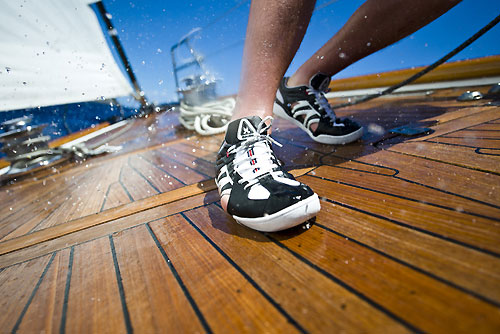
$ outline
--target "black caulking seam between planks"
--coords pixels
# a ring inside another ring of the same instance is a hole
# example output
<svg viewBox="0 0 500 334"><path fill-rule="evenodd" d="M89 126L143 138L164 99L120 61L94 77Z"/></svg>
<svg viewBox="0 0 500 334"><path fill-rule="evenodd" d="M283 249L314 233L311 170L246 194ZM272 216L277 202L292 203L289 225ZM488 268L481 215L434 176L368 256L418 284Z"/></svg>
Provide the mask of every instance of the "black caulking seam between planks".
<svg viewBox="0 0 500 334"><path fill-rule="evenodd" d="M66 202L62 202L62 203L58 205L56 209L55 209L51 212L44 218L31 229L30 230L26 235L31 234L31 233L36 231L36 229L48 219L54 214L56 214L54 213L60 209L60 207ZM17 228L16 229L17 231Z"/></svg>
<svg viewBox="0 0 500 334"><path fill-rule="evenodd" d="M462 163L450 161L446 161L440 160L439 159L426 156L422 156L415 153L402 152L398 151L392 150L388 147L387 151L398 154L416 158L420 158L420 159L439 163L457 167L467 170L469 170L479 172L488 173L496 175L500 175L500 173L495 171L487 170L480 167L468 166Z"/></svg>
<svg viewBox="0 0 500 334"><path fill-rule="evenodd" d="M488 148L478 148L475 150L475 154L476 153L480 155L496 156L500 156L500 154L488 153L481 152L482 149L493 150L500 150L500 148L492 148L494 149Z"/></svg>
<svg viewBox="0 0 500 334"><path fill-rule="evenodd" d="M372 172L365 171L359 170L360 173L376 174L387 177L392 177L396 179L410 183L424 187L437 191L452 195L468 200L475 202L495 208L500 209L500 206L499 206L486 202L451 192L428 185L411 180L398 176L399 170L397 174L393 175L380 174ZM335 165L325 164L330 167L337 168L344 168ZM366 163L368 165L377 167L390 168L388 167L375 165ZM402 153L394 151L390 151L390 152L405 155L407 155ZM334 182L338 182L327 178L322 178ZM360 161L353 160L352 161L361 163ZM436 161L440 163L448 164L444 162ZM478 170L474 169L470 169L477 172ZM427 160L423 158L417 157L423 160ZM489 218L497 220L499 219L493 218ZM456 167L462 167L461 165ZM410 154L406 156L411 156ZM313 176L315 175L310 175Z"/></svg>
<svg viewBox="0 0 500 334"><path fill-rule="evenodd" d="M102 204L100 209L99 212L101 212L103 211L109 195L110 190L113 185L119 183L116 181L109 184L106 192L104 196Z"/></svg>
<svg viewBox="0 0 500 334"><path fill-rule="evenodd" d="M307 265L321 274L332 281L358 297L376 309L380 311L395 321L396 321L405 327L413 332L418 333L424 333L423 331L408 322L378 303L367 296L346 283L342 280L320 267L310 261L306 258L292 250L291 249L272 237L269 233L264 233L271 241L281 248L287 251L300 261Z"/></svg>
<svg viewBox="0 0 500 334"><path fill-rule="evenodd" d="M180 214L200 235L216 249L218 253L236 269L259 293L281 313L287 320L293 326L302 333L307 333L307 331L290 315L283 309L279 303L278 303L268 294L240 267L213 241L188 217L182 212Z"/></svg>
<svg viewBox="0 0 500 334"><path fill-rule="evenodd" d="M439 137L444 136L457 132L462 131L477 131L479 130L475 130L471 129L471 128L485 124L486 124L500 120L500 118L496 118L498 119L493 119L485 121L484 122L468 126L462 128L449 131L439 135L435 137ZM461 119L465 117L481 115L480 114L485 111L481 111L479 112L471 115L467 115L441 123L442 124L444 124L456 121ZM478 107L482 107L480 106L467 106L461 109L466 109L471 107L473 108Z"/></svg>
<svg viewBox="0 0 500 334"><path fill-rule="evenodd" d="M1 218L0 223L0 225L4 225L5 221L9 219L12 216L16 214L30 206L35 204L40 198L44 198L44 196L48 193L52 193L51 189L50 188L47 192L43 193L33 200L28 203L23 204L21 209L19 210L14 210L9 214L6 216ZM48 199L51 200L55 200L53 199L60 195L64 195L64 194L66 190L62 189L54 195ZM6 234L2 237L4 237L16 230L15 229ZM9 207L10 203L6 203L4 207ZM45 205L40 203L39 206L43 206Z"/></svg>
<svg viewBox="0 0 500 334"><path fill-rule="evenodd" d="M120 168L119 179L118 181L122 187L126 194L129 198L130 201L133 202L135 201L126 187L123 183L122 178L123 170L123 166L124 168L125 164L121 164L123 165Z"/></svg>
<svg viewBox="0 0 500 334"><path fill-rule="evenodd" d="M399 226L422 233L454 244L467 248L499 258L500 258L500 254L486 249L481 248L477 246L473 245L433 232L398 221L384 216L361 209L355 207L350 205L326 198L323 198L324 201L362 213L375 218L387 221Z"/></svg>
<svg viewBox="0 0 500 334"><path fill-rule="evenodd" d="M213 178L213 176L211 176L201 171L189 166L182 162L178 160L168 156L168 155L162 152L158 152L159 154L164 156L167 158L171 161L177 164L182 165L189 168L190 169L194 172L202 176L209 178Z"/></svg>
<svg viewBox="0 0 500 334"><path fill-rule="evenodd" d="M451 195L467 200L497 209L500 209L500 206L496 205L486 202L472 198L445 190L441 189L428 185L424 184L414 181L403 178L402 177L394 176L394 178L424 187L440 192ZM499 220L498 218L488 218L490 219Z"/></svg>
<svg viewBox="0 0 500 334"><path fill-rule="evenodd" d="M155 168L161 171L167 175L185 186L188 185L185 182L171 174L171 173L161 167L157 166L156 164L149 159L145 157L141 154L140 154L137 156L141 159L142 159L148 163Z"/></svg>
<svg viewBox="0 0 500 334"><path fill-rule="evenodd" d="M171 149L168 151L172 151L174 154L185 155L186 155L190 157L190 161L199 161L203 162L207 165L206 167L211 169L215 171L215 167L214 169L215 162L206 160L206 159L192 155L192 154L187 153L174 149L176 148L168 147ZM200 164L197 165L201 166ZM201 173L205 174L204 172ZM210 165L210 167L207 166ZM210 177L213 178L213 176Z"/></svg>
<svg viewBox="0 0 500 334"><path fill-rule="evenodd" d="M160 220L183 212L187 212L201 208L209 205L214 203L216 201L211 201L213 202L208 202L194 207L187 210L179 211L174 212L162 217L154 219L150 221L125 228L121 230L112 233L115 233L128 230L140 226ZM13 266L33 260L45 256L51 252L37 256L27 259L23 261L17 262L4 267L0 268L0 272L5 269ZM106 235L100 235L96 237L76 244L72 246L64 247L57 250L57 252L66 249L76 246L82 245L82 244L96 240L105 236ZM49 240L44 242L47 242L55 239ZM202 195L201 193L197 195ZM82 231L77 231L77 233Z"/></svg>
<svg viewBox="0 0 500 334"><path fill-rule="evenodd" d="M334 276L325 270L316 265L301 255L292 250L288 247L283 244L277 239L273 238L271 234L264 232L259 232L267 237L270 241L274 243L281 248L285 250L291 254L300 261L307 265L324 276L342 287L348 291L352 293L378 310L385 314L392 319L396 321L412 331L416 333L423 333L423 331L417 328L403 319L393 313L384 307L349 285L340 279ZM223 210L219 203L215 204L222 210Z"/></svg>
<svg viewBox="0 0 500 334"><path fill-rule="evenodd" d="M314 223L314 225L329 232L339 236L345 239L370 250L378 254L398 263L418 272L447 285L448 285L460 291L470 295L476 298L493 306L500 308L500 303L479 294L473 291L458 285L444 278L438 276L434 274L405 261L397 258L391 255L346 235L345 235L326 226L319 223Z"/></svg>
<svg viewBox="0 0 500 334"><path fill-rule="evenodd" d="M24 307L13 328L11 332L16 333L31 303L35 296L35 295L39 288L48 270L51 265L56 254L56 252L54 252L50 258L49 262L48 262L43 271L29 298Z"/></svg>
<svg viewBox="0 0 500 334"><path fill-rule="evenodd" d="M193 309L205 331L208 333L213 333L208 323L194 300L188 290L177 271L174 266L172 262L169 258L161 244L152 230L149 223L145 223L146 227L160 252L180 287L189 303Z"/></svg>
<svg viewBox="0 0 500 334"><path fill-rule="evenodd" d="M133 333L133 328L131 322L130 316L127 305L126 300L125 292L124 291L123 282L118 262L114 242L112 236L113 235L109 235L109 240L113 261L117 282L121 303L125 324L126 329L127 333Z"/></svg>
<svg viewBox="0 0 500 334"><path fill-rule="evenodd" d="M377 249L353 238L343 234L328 227L319 223L315 222L314 225L339 236L355 243L389 259L412 269L430 277L459 290L476 298L493 306L500 308L500 303L494 300L490 299L475 292L464 287L458 285L444 278L442 278L434 274L395 257ZM215 203L215 205L222 209L219 203ZM269 238L273 238L265 233ZM329 200L326 201L330 202Z"/></svg>
<svg viewBox="0 0 500 334"><path fill-rule="evenodd" d="M466 128L462 129L462 131L477 132L499 132L500 134L500 129L473 129L472 127L470 128ZM479 124L479 125L488 124L486 123L481 123L483 124Z"/></svg>
<svg viewBox="0 0 500 334"><path fill-rule="evenodd" d="M133 170L144 180L159 194L162 193L151 181L142 174L142 172L141 172L130 163L130 156L127 162L127 165Z"/></svg>
<svg viewBox="0 0 500 334"><path fill-rule="evenodd" d="M365 173L375 174L387 176L394 176L399 174L399 170L392 167L377 165L361 161L355 159L351 159L340 156L335 155L334 152L325 153L311 149L304 145L298 144L287 139L283 137L280 140L286 141L289 145L315 152L321 155L319 160L321 164L337 168L358 171ZM324 159L329 157L333 157L347 162L351 161L360 164L375 167L381 169L385 169L389 170L394 171L394 174L392 175L385 174L356 169L347 167L343 167L329 164L328 163L324 163Z"/></svg>
<svg viewBox="0 0 500 334"><path fill-rule="evenodd" d="M424 140L423 142L435 143L438 144L452 146L458 147L462 147L474 149L498 149L500 148L481 147L477 145L469 145L452 143L436 141L434 140ZM499 138L498 140L500 140Z"/></svg>
<svg viewBox="0 0 500 334"><path fill-rule="evenodd" d="M326 226L316 222L313 225L317 226L325 230L355 243L389 259L403 265L439 281L474 297L493 306L500 308L500 303L494 300L490 299L475 292L466 288L465 288L425 270L417 267L409 263L384 252L346 235L345 235ZM213 203L218 207L223 210L219 203ZM265 233L268 238L273 239Z"/></svg>
<svg viewBox="0 0 500 334"><path fill-rule="evenodd" d="M419 203L451 211L456 212L456 209L436 203L428 202L424 200L420 200L414 199L400 195L366 187L337 180L330 179L325 177L307 174L307 176L339 184L359 189L368 191L393 197L417 203ZM487 219L496 221L500 221L499 218L487 216L472 212L463 210L463 213L474 216ZM451 193L450 193L450 195L456 195Z"/></svg>
<svg viewBox="0 0 500 334"><path fill-rule="evenodd" d="M364 164L380 168L385 168L397 171L396 175L389 175L360 170L356 170L362 173L375 174L382 176L391 177L417 185L441 192L475 202L488 206L495 208L500 209L500 206L495 205L490 203L475 199L434 187L398 176L399 172L398 170L393 168L384 166L367 163L351 159L351 161L358 163ZM327 163L323 165L335 168L347 169L351 170L352 169L329 164ZM327 154L330 156L342 159L348 161L349 159L333 155L334 154ZM476 169L468 168L461 166L453 165L461 168L473 170L477 172L479 171ZM390 151L390 152L404 155L411 156L409 155L394 151ZM500 220L496 218L486 217L495 220ZM325 178L323 179L336 182L336 181ZM447 164L446 162L436 161L440 163ZM427 160L425 158L417 157L423 160ZM309 176L314 176L313 174Z"/></svg>
<svg viewBox="0 0 500 334"><path fill-rule="evenodd" d="M441 136L437 137L434 137L424 141L430 141L431 139L438 138L443 138L462 139L472 139L477 140L475 139L484 140L500 140L500 138L498 137L476 137L478 136L473 137L469 137L463 136L464 137L454 136ZM442 143L440 144L444 144L446 143Z"/></svg>
<svg viewBox="0 0 500 334"><path fill-rule="evenodd" d="M66 282L64 294L64 298L61 319L60 328L59 332L61 333L59 334L64 334L66 330L67 312L69 296L70 287L72 275L72 271L74 256L74 247L76 246L72 246L71 248L68 265L68 269Z"/></svg>

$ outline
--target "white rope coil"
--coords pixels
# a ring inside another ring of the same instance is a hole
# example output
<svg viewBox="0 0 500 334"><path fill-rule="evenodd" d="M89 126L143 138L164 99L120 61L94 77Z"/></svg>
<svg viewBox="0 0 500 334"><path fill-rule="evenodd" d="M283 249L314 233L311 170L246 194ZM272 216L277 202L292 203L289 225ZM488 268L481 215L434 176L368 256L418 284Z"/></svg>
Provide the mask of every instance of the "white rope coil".
<svg viewBox="0 0 500 334"><path fill-rule="evenodd" d="M196 106L189 105L183 102L180 103L180 111L179 120L182 125L188 129L194 130L201 135L212 135L225 132L232 115L235 104L235 98L230 97L223 99L209 102Z"/></svg>

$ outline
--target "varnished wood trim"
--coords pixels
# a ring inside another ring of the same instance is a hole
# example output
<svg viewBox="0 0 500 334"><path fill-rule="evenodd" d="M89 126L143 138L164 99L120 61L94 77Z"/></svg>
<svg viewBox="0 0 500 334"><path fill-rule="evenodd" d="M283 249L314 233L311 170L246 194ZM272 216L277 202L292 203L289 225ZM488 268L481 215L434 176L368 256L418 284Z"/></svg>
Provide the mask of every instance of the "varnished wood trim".
<svg viewBox="0 0 500 334"><path fill-rule="evenodd" d="M50 240L94 226L100 225L113 220L124 217L156 207L213 190L216 188L215 183L212 179L202 182L181 188L114 208L102 212L98 214L91 215L26 235L0 243L0 255L8 253Z"/></svg>
<svg viewBox="0 0 500 334"><path fill-rule="evenodd" d="M111 123L105 122L99 124L92 128L83 129L83 130L72 133L66 136L55 139L49 143L49 147L53 148L67 143L99 130L104 128L110 125L110 124Z"/></svg>
<svg viewBox="0 0 500 334"><path fill-rule="evenodd" d="M84 136L99 130L108 126L109 124L108 122L104 122L99 124L92 128L89 128L69 134L69 135L65 136L55 139L49 143L49 147L52 148L57 147ZM0 159L0 169L9 166L10 164L9 162L5 161L5 159Z"/></svg>
<svg viewBox="0 0 500 334"><path fill-rule="evenodd" d="M30 234L11 239L0 243L0 256L9 253L23 249L67 235L93 227L104 224L117 219L125 217L167 204L215 190L216 186L214 180L212 179L150 197L134 202L126 204L84 217L58 225L34 232ZM315 167L291 170L290 173L296 177L302 176L313 170Z"/></svg>
<svg viewBox="0 0 500 334"><path fill-rule="evenodd" d="M496 76L500 75L500 55L486 57L446 63L439 66L439 67L413 82L414 84L456 80L461 80L486 77ZM330 85L331 91L341 91L391 86L405 80L426 67L418 67L416 68L399 70L366 75L348 78L333 80Z"/></svg>

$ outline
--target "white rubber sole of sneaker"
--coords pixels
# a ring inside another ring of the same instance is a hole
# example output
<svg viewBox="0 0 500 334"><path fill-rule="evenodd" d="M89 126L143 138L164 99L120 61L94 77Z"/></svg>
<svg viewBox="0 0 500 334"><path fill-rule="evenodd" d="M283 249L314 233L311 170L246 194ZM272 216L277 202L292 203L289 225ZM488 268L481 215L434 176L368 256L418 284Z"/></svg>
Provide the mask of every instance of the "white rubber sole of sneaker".
<svg viewBox="0 0 500 334"><path fill-rule="evenodd" d="M289 121L295 124L303 130L315 141L323 144L338 145L342 145L353 142L357 140L362 137L363 133L363 129L362 127L356 131L346 135L342 136L338 136L322 135L314 136L311 131L307 128L299 121L291 117L286 113L282 107L275 103L274 104L273 109L273 113L277 116L284 119Z"/></svg>
<svg viewBox="0 0 500 334"><path fill-rule="evenodd" d="M266 232L274 232L290 228L298 225L316 216L320 209L320 203L317 194L315 194L293 205L273 214L262 217L254 218L246 218L235 216L232 217L239 223L255 230Z"/></svg>

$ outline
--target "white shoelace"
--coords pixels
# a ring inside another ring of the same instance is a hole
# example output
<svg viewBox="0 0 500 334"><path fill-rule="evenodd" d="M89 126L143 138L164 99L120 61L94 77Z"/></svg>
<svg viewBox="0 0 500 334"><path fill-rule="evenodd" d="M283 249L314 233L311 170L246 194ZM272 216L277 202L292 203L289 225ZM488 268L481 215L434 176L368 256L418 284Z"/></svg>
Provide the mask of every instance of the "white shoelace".
<svg viewBox="0 0 500 334"><path fill-rule="evenodd" d="M325 110L325 111L327 115L332 121L332 123L335 123L337 118L336 117L335 113L331 107L323 92L321 91L316 90L312 88L309 88L305 91L310 95L315 95L315 97L316 101L320 108L321 109Z"/></svg>
<svg viewBox="0 0 500 334"><path fill-rule="evenodd" d="M244 188L246 189L257 183L259 179L265 175L270 174L274 176L283 176L282 170L274 171L275 168L279 167L273 159L274 155L273 151L271 149L271 144L275 144L281 147L282 145L265 133L271 126L272 120L272 116L267 116L258 125L256 133L238 146L232 146L227 150L228 154L236 153L236 157L233 161L234 169L241 177L239 181L240 185L248 181ZM247 154L250 150L254 151L252 155ZM266 120L271 120L270 124L266 125ZM251 161L255 161L253 165Z"/></svg>

